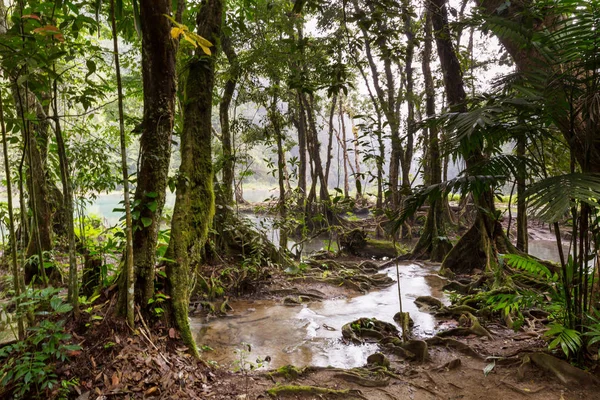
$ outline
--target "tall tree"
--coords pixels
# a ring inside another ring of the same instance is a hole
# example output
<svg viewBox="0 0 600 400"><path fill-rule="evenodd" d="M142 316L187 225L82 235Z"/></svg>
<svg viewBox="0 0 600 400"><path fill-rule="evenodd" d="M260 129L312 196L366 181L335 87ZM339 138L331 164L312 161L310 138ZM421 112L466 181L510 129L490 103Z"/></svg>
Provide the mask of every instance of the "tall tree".
<svg viewBox="0 0 600 400"><path fill-rule="evenodd" d="M212 138L212 101L214 81L215 50L209 55L198 50L196 55L189 61L186 73L184 93L183 126L181 137L181 162L176 192L176 199L171 226L171 237L167 254L168 261L166 265L167 283L167 291L171 299L170 304L171 311L168 315L170 324L179 330L182 338L194 356L199 356L189 324L188 313L192 275L200 259L200 254L205 243L214 213L213 175L211 142ZM205 0L199 8L196 20L198 34L216 43L221 33L223 5L222 0Z"/></svg>
<svg viewBox="0 0 600 400"><path fill-rule="evenodd" d="M412 257L423 258L429 258L433 261L441 262L450 250L451 244L447 238L444 223L444 212L441 198L430 198L426 222L422 233L412 252ZM426 100L426 114L428 118L432 118L436 115L435 106L435 93L433 77L430 65L432 53L432 44L433 40L432 33L431 10L427 8L425 20L425 32L422 59L422 70L424 79ZM428 127L427 165L426 185L436 185L442 183L442 169L440 152L438 127L433 124Z"/></svg>
<svg viewBox="0 0 600 400"><path fill-rule="evenodd" d="M469 273L476 269L486 270L494 267L497 263L497 254L514 252L514 248L505 235L499 222L495 217L495 208L492 189L488 187L474 194L477 210L475 221L469 230L462 236L443 261L442 269L456 273ZM440 61L449 109L454 112L467 112L466 95L461 67L451 37L448 20L447 0L430 0L429 12L431 13L433 29ZM476 166L485 160L480 139L476 137L464 137L459 146L468 169Z"/></svg>
<svg viewBox="0 0 600 400"><path fill-rule="evenodd" d="M137 183L134 199L135 206L133 211L136 218L133 239L136 280L136 301L145 306L154 294L154 284L157 240L161 214L165 203L174 119L176 87L175 43L171 36L171 23L167 17L172 14L172 0L140 0L140 18L142 42L142 68L144 108L140 141L140 166L137 177Z"/></svg>

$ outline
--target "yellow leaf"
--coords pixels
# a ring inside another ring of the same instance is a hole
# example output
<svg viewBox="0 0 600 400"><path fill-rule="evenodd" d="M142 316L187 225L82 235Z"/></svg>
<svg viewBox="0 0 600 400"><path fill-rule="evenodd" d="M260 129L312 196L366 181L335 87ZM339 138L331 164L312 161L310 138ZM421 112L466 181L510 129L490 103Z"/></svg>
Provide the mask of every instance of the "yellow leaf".
<svg viewBox="0 0 600 400"><path fill-rule="evenodd" d="M183 32L183 39L189 42L190 43L196 48L197 46L196 42L190 38L186 32Z"/></svg>
<svg viewBox="0 0 600 400"><path fill-rule="evenodd" d="M198 44L205 47L212 47L213 45L212 43L201 36L195 33L190 32L191 35Z"/></svg>
<svg viewBox="0 0 600 400"><path fill-rule="evenodd" d="M179 27L173 27L171 31L171 37L174 39L178 39L180 35L184 32L184 29Z"/></svg>
<svg viewBox="0 0 600 400"><path fill-rule="evenodd" d="M210 49L202 44L203 43L198 43L200 47L201 47L205 54L209 55L210 56L212 54Z"/></svg>

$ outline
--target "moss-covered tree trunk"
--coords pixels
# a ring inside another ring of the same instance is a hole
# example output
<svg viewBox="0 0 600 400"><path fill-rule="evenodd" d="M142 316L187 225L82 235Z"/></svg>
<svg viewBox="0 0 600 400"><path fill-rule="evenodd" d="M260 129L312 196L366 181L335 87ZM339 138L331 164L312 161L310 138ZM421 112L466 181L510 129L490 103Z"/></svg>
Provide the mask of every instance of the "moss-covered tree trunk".
<svg viewBox="0 0 600 400"><path fill-rule="evenodd" d="M17 83L18 76L15 76L11 86L16 105L17 112L22 124L22 128L24 159L27 166L26 177L26 183L33 224L26 252L26 258L37 255L39 259L43 259L43 253L52 249L53 231L53 217L55 206L50 196L51 188L51 183L46 172L47 164L48 140L48 129L49 125L46 111L42 106L37 97L24 85ZM49 267L44 270L39 268L40 262L27 262L24 268L24 277L27 284L37 275L43 277L48 276L54 281L59 281L60 275L54 266ZM37 122L30 121L25 115L32 114L37 117Z"/></svg>
<svg viewBox="0 0 600 400"><path fill-rule="evenodd" d="M445 215L441 198L430 199L427 217L423 232L412 253L413 258L428 259L441 263L452 247L450 242L446 237L444 219ZM426 11L425 34L422 61L422 69L424 78L426 99L426 113L428 118L435 117L435 92L433 78L430 65L432 50L432 29L430 12ZM439 144L439 134L437 126L433 125L429 127L427 161L427 170L426 183L432 185L441 183L441 177L442 169Z"/></svg>
<svg viewBox="0 0 600 400"><path fill-rule="evenodd" d="M211 153L212 125L211 126L212 96L215 78L214 69L216 50L213 46L212 56L207 56L199 50L189 63L185 83L184 94L183 127L181 135L181 162L176 193L176 199L171 227L171 236L167 256L171 261L166 264L167 289L170 299L167 319L170 325L178 329L183 339L193 355L198 356L198 351L189 326L188 313L191 283L195 268L200 259L200 253L205 243L214 213L213 175ZM216 44L220 34L223 4L221 0L207 0L202 3L196 19L198 34Z"/></svg>
<svg viewBox="0 0 600 400"><path fill-rule="evenodd" d="M144 111L140 141L140 165L137 178L137 185L134 197L135 208L132 213L139 216L133 225L138 227L134 230L133 241L134 253L136 302L144 307L153 296L156 258L156 248L160 219L165 202L171 147L171 140L174 120L176 85L176 72L175 61L176 47L171 35L171 23L165 15L171 15L172 7L172 0L140 0L140 16L142 39L142 70L144 101Z"/></svg>

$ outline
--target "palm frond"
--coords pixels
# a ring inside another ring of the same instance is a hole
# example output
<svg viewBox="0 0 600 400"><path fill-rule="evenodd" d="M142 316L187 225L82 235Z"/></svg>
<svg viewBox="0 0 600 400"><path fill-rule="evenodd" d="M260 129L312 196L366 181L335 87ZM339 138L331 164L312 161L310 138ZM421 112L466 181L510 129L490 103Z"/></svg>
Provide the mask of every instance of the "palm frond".
<svg viewBox="0 0 600 400"><path fill-rule="evenodd" d="M497 185L506 178L504 175L497 176L489 175L465 175L434 185L416 187L414 191L410 196L406 197L400 210L390 217L390 229L392 233L396 232L408 218L412 217L417 211L426 201L441 198L451 193L460 193L465 194L471 192L476 193L480 193L492 186Z"/></svg>
<svg viewBox="0 0 600 400"><path fill-rule="evenodd" d="M600 174L573 173L546 178L530 186L525 193L529 201L529 207L533 211L534 216L546 222L556 222L560 220L567 214L574 201L579 202L587 203L593 208L598 208L600 205L598 201L600 198Z"/></svg>
<svg viewBox="0 0 600 400"><path fill-rule="evenodd" d="M537 163L530 158L526 157L509 154L499 154L474 165L470 167L467 171L468 174L477 176L481 175L486 176L502 176L506 179L512 176L516 177L525 172L529 176L534 176L539 174L540 169Z"/></svg>
<svg viewBox="0 0 600 400"><path fill-rule="evenodd" d="M516 254L504 254L499 258L504 262L510 266L521 270L525 271L534 276L545 278L549 280L553 280L553 275L549 269L538 261L530 257L522 255Z"/></svg>

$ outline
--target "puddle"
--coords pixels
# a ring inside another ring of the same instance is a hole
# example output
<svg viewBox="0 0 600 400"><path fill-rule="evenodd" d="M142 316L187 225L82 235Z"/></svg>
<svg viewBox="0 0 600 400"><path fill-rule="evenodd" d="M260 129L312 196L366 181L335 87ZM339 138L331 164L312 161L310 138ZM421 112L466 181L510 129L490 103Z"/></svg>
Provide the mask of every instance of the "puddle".
<svg viewBox="0 0 600 400"><path fill-rule="evenodd" d="M270 300L230 302L234 310L231 316L207 321L202 318L192 318L191 323L198 345L208 345L215 350L204 353L203 357L233 369L238 358L235 352L242 342L250 344L252 349L249 360L253 361L257 358L271 357L268 368L277 368L287 364L350 368L364 365L368 356L377 350L377 344L347 345L341 342L341 326L361 317L374 317L381 320L394 323L393 316L399 310L397 284L386 289L352 297L312 303L298 307L283 306L280 302ZM435 275L439 267L424 267L414 264L401 264L400 269L403 309L410 313L415 323L414 334L420 337L433 336L436 322L432 315L419 311L414 303L416 296L431 295L447 302L441 290L443 280ZM396 273L394 266L384 271L395 279ZM330 331L325 326L335 329Z"/></svg>

